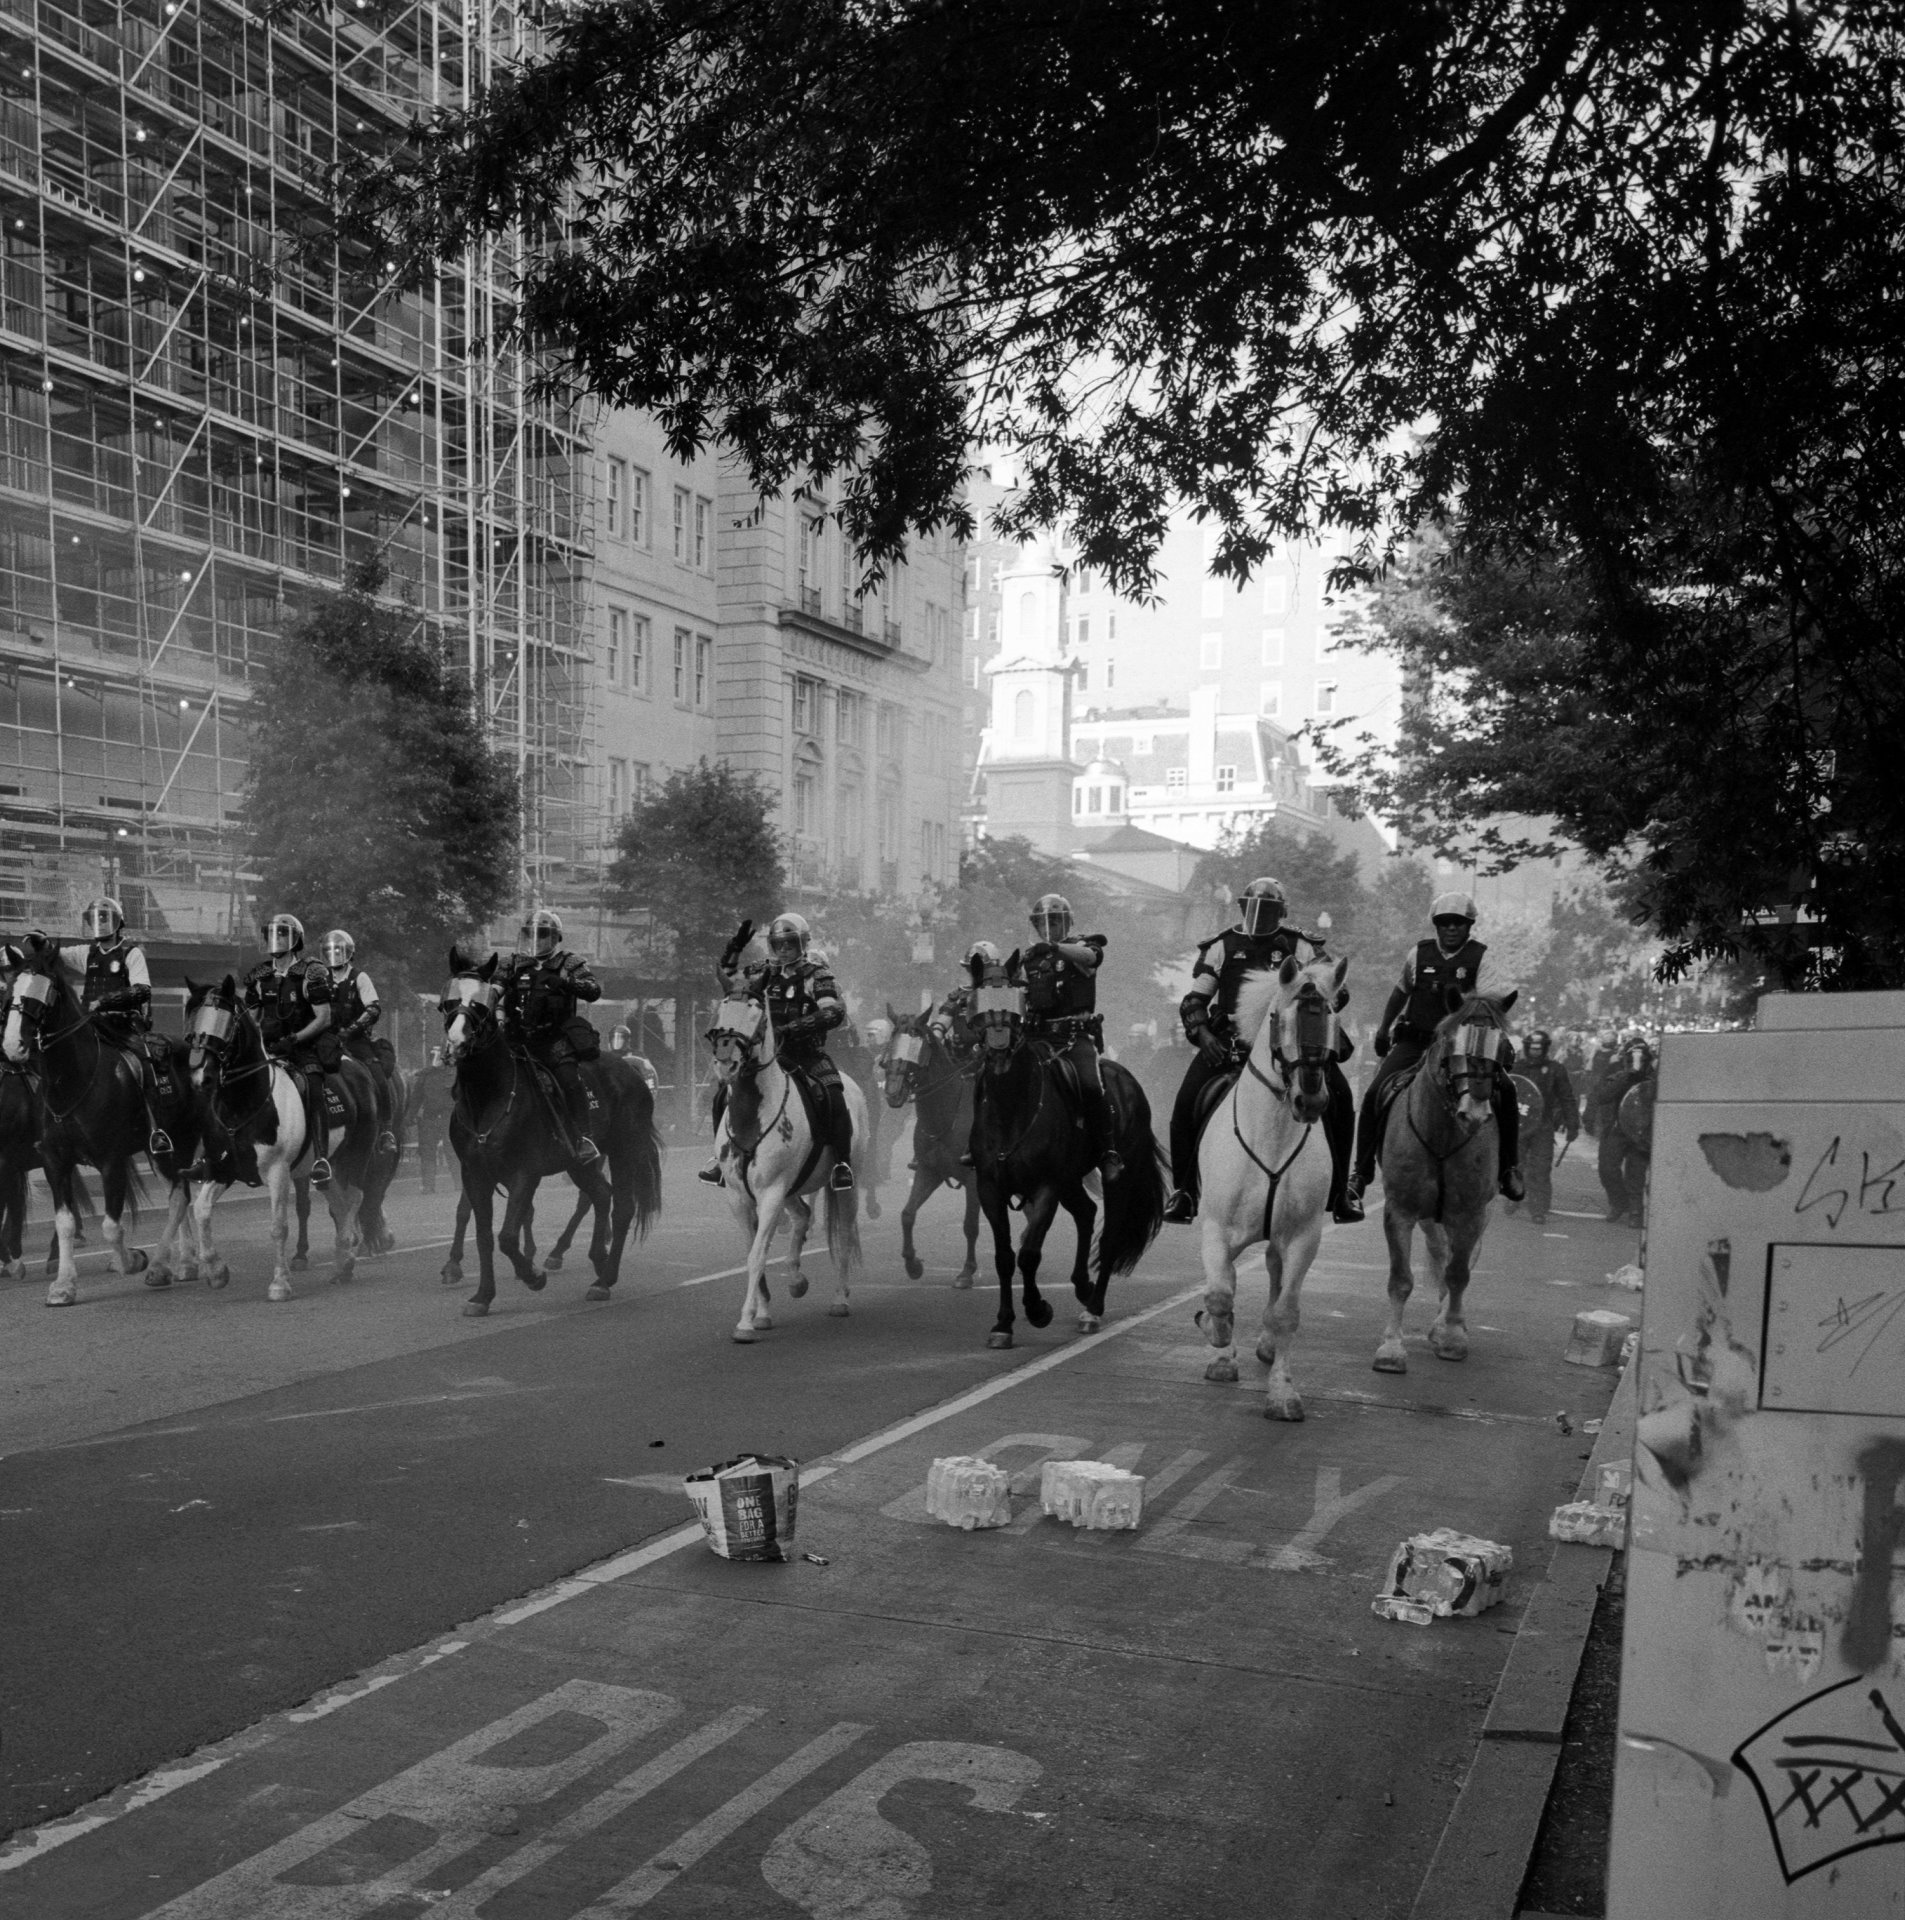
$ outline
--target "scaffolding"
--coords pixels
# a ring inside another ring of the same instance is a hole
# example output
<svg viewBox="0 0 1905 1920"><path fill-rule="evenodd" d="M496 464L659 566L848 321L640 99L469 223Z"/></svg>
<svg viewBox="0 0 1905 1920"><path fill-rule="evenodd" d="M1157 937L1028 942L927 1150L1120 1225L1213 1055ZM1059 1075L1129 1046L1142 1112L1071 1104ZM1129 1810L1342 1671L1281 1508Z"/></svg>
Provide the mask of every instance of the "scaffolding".
<svg viewBox="0 0 1905 1920"><path fill-rule="evenodd" d="M325 175L340 151L388 135L434 107L466 105L531 30L513 6L419 4L255 13L225 0L0 0L0 416L0 926L73 927L80 901L107 885L145 931L228 940L254 923L239 815L247 754L247 706L284 625L365 555L383 554L390 598L469 676L494 740L515 759L523 798L523 900L558 889L592 863L588 603L594 509L585 421L534 392L523 355L491 347L517 264L513 242L496 241L407 292L364 239L327 235Z"/></svg>

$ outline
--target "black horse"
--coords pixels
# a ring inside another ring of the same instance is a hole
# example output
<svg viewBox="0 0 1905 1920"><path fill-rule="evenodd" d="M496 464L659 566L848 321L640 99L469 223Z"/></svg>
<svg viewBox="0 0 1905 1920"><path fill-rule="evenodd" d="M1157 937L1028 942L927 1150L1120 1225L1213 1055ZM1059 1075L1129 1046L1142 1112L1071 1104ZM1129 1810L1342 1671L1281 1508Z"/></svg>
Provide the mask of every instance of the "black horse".
<svg viewBox="0 0 1905 1920"><path fill-rule="evenodd" d="M503 990L494 953L479 968L458 974L448 1008L444 1058L456 1068L456 1099L450 1130L475 1228L480 1271L478 1287L463 1309L470 1318L487 1314L495 1295L493 1199L499 1185L507 1193L500 1243L521 1281L534 1292L546 1286L546 1274L524 1250L523 1239L536 1188L543 1178L567 1172L595 1209L589 1256L596 1278L584 1297L596 1302L611 1298L630 1227L642 1238L660 1209L662 1144L653 1122L653 1096L641 1072L625 1058L599 1057L584 1066L584 1080L601 1112L593 1130L604 1159L579 1167L565 1152L532 1063L506 1036L497 1016Z"/></svg>
<svg viewBox="0 0 1905 1920"><path fill-rule="evenodd" d="M1001 1348L1013 1345L1012 1280L1016 1263L1026 1317L1035 1329L1049 1324L1053 1312L1035 1284L1044 1240L1061 1205L1071 1215L1078 1233L1072 1278L1080 1332L1093 1332L1102 1324L1109 1278L1132 1270L1161 1227L1165 1198L1162 1157L1152 1130L1148 1100L1136 1079L1113 1061L1100 1062L1104 1088L1111 1109L1113 1142L1124 1164L1121 1176L1107 1183L1095 1277L1089 1253L1097 1209L1084 1183L1095 1171L1078 1096L1067 1067L1049 1045L1027 1036L1023 987L1015 983L1017 954L1002 969L974 961L975 1015L983 1040L972 1149L980 1203L993 1232L1001 1305L987 1345ZM1023 1202L1024 1228L1015 1262L1008 1208Z"/></svg>
<svg viewBox="0 0 1905 1920"><path fill-rule="evenodd" d="M77 1236L81 1165L97 1167L102 1181L106 1236L117 1270L130 1275L148 1268L146 1253L125 1243L126 1220L136 1217L139 1189L134 1157L146 1149L152 1125L139 1067L102 1036L83 1007L80 987L51 941L29 934L5 1027L4 1053L15 1064L35 1063L41 1099L40 1156L54 1205L60 1261L47 1293L48 1306L72 1306L78 1297L73 1251ZM171 1130L174 1151L157 1157L155 1166L170 1188L167 1224L150 1278L153 1284L169 1284L172 1256L190 1195L181 1173L195 1146L195 1131L188 1117Z"/></svg>
<svg viewBox="0 0 1905 1920"><path fill-rule="evenodd" d="M965 1263L953 1281L954 1288L971 1289L976 1273L976 1250L981 1214L978 1186L973 1166L963 1163L973 1126L973 1082L949 1049L930 1028L927 1015L901 1016L888 1007L894 1037L883 1060L885 1104L897 1110L910 1100L916 1105L912 1186L900 1214L904 1266L909 1277L918 1279L925 1271L914 1247L914 1224L923 1201L946 1184L959 1186L964 1198Z"/></svg>

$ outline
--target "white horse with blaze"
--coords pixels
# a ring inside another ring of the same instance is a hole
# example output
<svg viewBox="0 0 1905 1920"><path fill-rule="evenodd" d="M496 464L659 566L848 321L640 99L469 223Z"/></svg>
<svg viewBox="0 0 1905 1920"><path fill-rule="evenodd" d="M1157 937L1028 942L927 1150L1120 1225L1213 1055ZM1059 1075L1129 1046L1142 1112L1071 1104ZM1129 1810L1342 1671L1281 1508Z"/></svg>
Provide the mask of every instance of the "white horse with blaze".
<svg viewBox="0 0 1905 1920"><path fill-rule="evenodd" d="M1205 1379L1228 1384L1239 1379L1234 1342L1236 1261L1253 1244L1263 1240L1269 1287L1256 1356L1270 1367L1265 1417L1301 1421L1303 1402L1290 1376L1289 1361L1300 1319L1300 1287L1320 1245L1331 1176L1331 1156L1320 1125L1331 1099L1324 1066L1338 1048L1337 1008L1349 962L1319 958L1304 966L1291 956L1277 969L1250 973L1239 991L1235 1028L1251 1037L1241 1076L1206 1123L1199 1149L1201 1250L1207 1288L1198 1321L1218 1355L1206 1368Z"/></svg>

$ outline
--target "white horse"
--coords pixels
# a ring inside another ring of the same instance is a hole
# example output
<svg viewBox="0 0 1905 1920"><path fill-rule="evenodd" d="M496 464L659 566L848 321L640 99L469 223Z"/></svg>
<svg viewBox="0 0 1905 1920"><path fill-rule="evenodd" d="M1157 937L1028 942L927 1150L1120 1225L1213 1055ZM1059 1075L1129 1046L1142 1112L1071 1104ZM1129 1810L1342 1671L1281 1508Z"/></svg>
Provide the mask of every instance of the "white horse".
<svg viewBox="0 0 1905 1920"><path fill-rule="evenodd" d="M792 1218L789 1291L797 1299L808 1289L799 1261L813 1219L809 1195L824 1190L829 1250L836 1274L836 1292L828 1313L840 1318L849 1314L849 1279L861 1262L857 1217L859 1188L836 1192L828 1182L836 1155L814 1138L803 1101L788 1073L778 1064L771 1018L762 1002L730 999L722 1003L710 1032L717 1075L727 1088L727 1101L716 1143L730 1205L750 1240L745 1299L732 1339L748 1343L773 1325L765 1276L769 1246L784 1212ZM856 1083L843 1075L843 1091L853 1126L850 1163L858 1182L867 1136L866 1099Z"/></svg>
<svg viewBox="0 0 1905 1920"><path fill-rule="evenodd" d="M266 1053L258 1027L241 1003L229 975L220 985L193 989L188 1014L188 1074L203 1115L234 1144L251 1144L269 1201L274 1260L268 1300L281 1303L294 1295L285 1251L291 1234L296 1182L309 1177L318 1146L309 1136L304 1103L291 1073ZM364 1192L354 1170L363 1153L337 1153L327 1195L336 1236L331 1281L351 1280L361 1240L357 1222ZM215 1202L225 1187L208 1179L194 1187L193 1212L201 1275L215 1290L228 1284L231 1270L213 1244L212 1221ZM366 1132L361 1113L345 1141Z"/></svg>
<svg viewBox="0 0 1905 1920"><path fill-rule="evenodd" d="M1207 1365L1205 1379L1230 1384L1239 1379L1234 1342L1236 1260L1250 1245L1263 1240L1269 1285L1257 1356L1270 1367L1265 1417L1294 1421L1303 1419L1303 1403L1290 1377L1289 1360L1300 1319L1300 1288L1320 1244L1331 1175L1331 1157L1320 1124L1331 1098L1323 1066L1337 1049L1336 1005L1349 962L1318 959L1303 967L1292 956L1277 969L1248 974L1239 992L1235 1028L1252 1037L1241 1076L1208 1120L1199 1146L1201 1251L1207 1287L1198 1323L1220 1355Z"/></svg>

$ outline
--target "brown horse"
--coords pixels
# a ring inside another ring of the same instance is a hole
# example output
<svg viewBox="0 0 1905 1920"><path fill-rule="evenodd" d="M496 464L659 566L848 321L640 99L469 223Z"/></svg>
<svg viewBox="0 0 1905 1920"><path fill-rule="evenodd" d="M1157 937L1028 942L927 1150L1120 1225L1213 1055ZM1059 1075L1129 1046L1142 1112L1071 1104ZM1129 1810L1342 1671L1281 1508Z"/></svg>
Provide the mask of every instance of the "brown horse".
<svg viewBox="0 0 1905 1920"><path fill-rule="evenodd" d="M1442 1306L1427 1335L1431 1350L1442 1360L1463 1361L1469 1347L1462 1305L1498 1181L1500 1144L1491 1104L1499 1075L1507 1071L1509 1053L1504 1017L1518 995L1471 995L1441 1023L1406 1092L1396 1097L1385 1126L1381 1157L1385 1234L1390 1252L1389 1315L1374 1363L1375 1370L1399 1374L1408 1371L1402 1336L1404 1311L1413 1288L1412 1243L1414 1228L1421 1225Z"/></svg>
<svg viewBox="0 0 1905 1920"><path fill-rule="evenodd" d="M881 1063L886 1104L897 1111L910 1101L915 1105L913 1184L900 1214L903 1264L909 1277L917 1279L925 1272L914 1245L914 1224L923 1201L944 1186L957 1186L964 1195L965 1263L951 1284L957 1289L971 1289L976 1275L977 1243L981 1214L974 1167L962 1163L972 1131L973 1083L944 1043L930 1028L927 1014L905 1016L887 1008L894 1036Z"/></svg>

